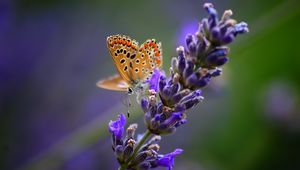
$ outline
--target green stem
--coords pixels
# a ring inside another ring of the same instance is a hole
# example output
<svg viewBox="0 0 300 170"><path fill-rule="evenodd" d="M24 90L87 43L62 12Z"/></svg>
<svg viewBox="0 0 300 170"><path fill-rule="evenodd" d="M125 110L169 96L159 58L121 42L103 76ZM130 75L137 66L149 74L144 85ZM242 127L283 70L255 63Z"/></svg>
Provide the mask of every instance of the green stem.
<svg viewBox="0 0 300 170"><path fill-rule="evenodd" d="M147 139L151 134L152 133L148 130L147 130L139 142L137 146L136 146L132 155L128 160L126 163L128 166L128 162L129 164L131 160L132 161L136 156L138 152L143 145ZM122 170L121 168L120 170Z"/></svg>

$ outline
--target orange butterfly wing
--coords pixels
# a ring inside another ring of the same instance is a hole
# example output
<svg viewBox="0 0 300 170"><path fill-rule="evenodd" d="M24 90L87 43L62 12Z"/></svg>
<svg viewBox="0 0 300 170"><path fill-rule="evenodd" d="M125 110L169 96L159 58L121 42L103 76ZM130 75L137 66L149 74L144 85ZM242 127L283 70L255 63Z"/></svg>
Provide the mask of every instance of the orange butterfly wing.
<svg viewBox="0 0 300 170"><path fill-rule="evenodd" d="M137 73L140 80L144 80L153 74L153 70L156 69L160 69L162 65L162 54L161 43L157 43L154 39L151 40L149 39L141 45L139 49L139 53L140 57L133 62L133 68L136 69L132 71L135 71Z"/></svg>
<svg viewBox="0 0 300 170"><path fill-rule="evenodd" d="M109 51L116 67L120 75L129 86L133 86L135 82L133 81L136 80L132 77L133 63L132 64L133 59L137 57L138 50L138 45L137 41L134 40L127 36L121 35L112 35L114 36L109 36L107 39L107 45L109 49Z"/></svg>
<svg viewBox="0 0 300 170"><path fill-rule="evenodd" d="M129 85L124 81L122 77L119 76L121 75L116 75L111 77L110 77L106 79L101 80L97 82L97 86L101 88L109 90L122 91L128 91Z"/></svg>

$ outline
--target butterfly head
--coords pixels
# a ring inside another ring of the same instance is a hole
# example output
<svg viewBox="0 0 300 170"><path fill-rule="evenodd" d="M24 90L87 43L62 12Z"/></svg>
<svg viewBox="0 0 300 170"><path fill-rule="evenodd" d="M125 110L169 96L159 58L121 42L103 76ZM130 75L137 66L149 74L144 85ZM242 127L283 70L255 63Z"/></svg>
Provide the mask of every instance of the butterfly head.
<svg viewBox="0 0 300 170"><path fill-rule="evenodd" d="M133 93L133 89L130 87L129 86L127 93L128 95L132 95Z"/></svg>

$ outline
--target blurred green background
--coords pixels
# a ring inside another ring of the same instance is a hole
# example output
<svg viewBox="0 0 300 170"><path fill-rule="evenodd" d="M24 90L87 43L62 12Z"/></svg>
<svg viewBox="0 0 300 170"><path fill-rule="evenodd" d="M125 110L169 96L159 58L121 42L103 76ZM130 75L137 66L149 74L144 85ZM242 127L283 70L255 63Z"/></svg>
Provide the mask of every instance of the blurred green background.
<svg viewBox="0 0 300 170"><path fill-rule="evenodd" d="M138 0L127 1L75 0L23 0L19 1L4 0L0 2L0 106L0 169L26 169L30 170L41 169L91 170L98 169L116 169L118 165L111 149L107 125L108 121L116 118L118 113L128 111L121 101L125 94L99 89L94 85L99 79L117 72L106 48L106 36L113 34L124 34L129 35L141 43L148 38L154 38L162 42L165 70L169 69L171 57L176 56L176 46L183 45L186 32L196 32L198 21L207 16L202 7L205 1L195 0L154 0L150 1ZM185 126L179 128L175 134L163 137L161 144L161 153L168 153L178 146L186 151L176 159L175 169L230 170L300 169L300 51L300 3L296 0L278 0L268 1L248 0L244 1L230 0L222 1L212 1L221 16L224 10L233 9L233 17L239 21L246 21L249 25L250 33L239 37L231 46L230 61L224 68L224 72L221 78L215 79L203 92L205 100L189 113L188 122ZM139 134L144 130L140 107L133 107L129 122L139 122Z"/></svg>

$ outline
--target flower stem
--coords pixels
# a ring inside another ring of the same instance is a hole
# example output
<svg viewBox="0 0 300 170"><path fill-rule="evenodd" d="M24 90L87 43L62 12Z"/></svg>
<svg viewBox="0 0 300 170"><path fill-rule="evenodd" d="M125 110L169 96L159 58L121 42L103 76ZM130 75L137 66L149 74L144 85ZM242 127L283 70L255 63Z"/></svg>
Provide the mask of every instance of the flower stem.
<svg viewBox="0 0 300 170"><path fill-rule="evenodd" d="M151 133L148 129L138 143L138 145L136 146L132 155L128 160L126 163L127 163L128 166L128 162L129 164L131 160L132 161L136 156L138 152L147 139L151 134ZM122 170L121 168L120 170Z"/></svg>

